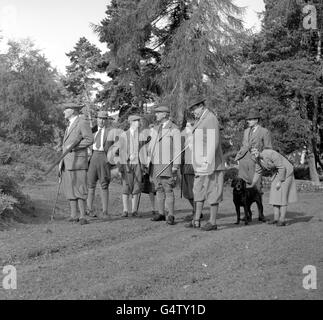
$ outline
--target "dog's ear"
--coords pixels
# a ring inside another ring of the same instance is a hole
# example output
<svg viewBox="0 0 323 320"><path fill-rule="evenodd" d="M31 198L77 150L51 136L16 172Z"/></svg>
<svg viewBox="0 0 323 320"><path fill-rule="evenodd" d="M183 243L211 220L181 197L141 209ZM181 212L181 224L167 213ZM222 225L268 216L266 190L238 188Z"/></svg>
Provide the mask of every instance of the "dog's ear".
<svg viewBox="0 0 323 320"><path fill-rule="evenodd" d="M233 188L235 187L237 182L237 178L233 178L231 185L232 189Z"/></svg>
<svg viewBox="0 0 323 320"><path fill-rule="evenodd" d="M241 178L241 183L242 189L246 189L246 181L242 179Z"/></svg>

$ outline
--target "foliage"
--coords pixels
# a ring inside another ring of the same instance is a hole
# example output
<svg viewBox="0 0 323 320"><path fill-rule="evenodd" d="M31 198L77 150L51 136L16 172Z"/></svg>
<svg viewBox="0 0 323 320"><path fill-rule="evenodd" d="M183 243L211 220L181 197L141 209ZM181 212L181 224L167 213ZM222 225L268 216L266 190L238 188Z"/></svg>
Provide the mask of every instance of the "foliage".
<svg viewBox="0 0 323 320"><path fill-rule="evenodd" d="M104 82L99 78L95 76L97 72L101 71L103 60L102 62L101 50L91 43L83 36L76 44L73 50L66 54L70 61L70 65L66 67L67 73L64 82L65 88L72 98L86 104L89 108L88 112L92 112L96 111L95 105L91 96L93 92L97 91L96 88L97 85L103 85Z"/></svg>
<svg viewBox="0 0 323 320"><path fill-rule="evenodd" d="M1 174L3 173L17 183L21 184L31 184L45 180L44 179L44 173L52 161L58 157L58 152L52 148L48 146L33 146L22 144L14 144L6 142L0 141L0 150L2 154L10 155L11 160L10 164L1 166Z"/></svg>
<svg viewBox="0 0 323 320"><path fill-rule="evenodd" d="M107 57L107 71L112 80L106 88L106 93L105 97L109 98L109 104L117 109L123 104L130 105L134 104L142 108L145 102L166 99L170 103L174 118L181 119L190 96L207 90L210 85L228 71L234 69L239 62L238 52L240 47L238 39L242 38L242 24L238 17L241 10L230 1L196 0L113 0L107 8L105 19L98 25L94 27L102 42L106 42L110 51Z"/></svg>
<svg viewBox="0 0 323 320"><path fill-rule="evenodd" d="M10 41L8 53L0 55L0 132L0 136L14 142L40 145L54 141L58 133L57 129L62 127L62 114L58 112L56 106L63 97L59 76L39 50L35 49L33 45L29 40L18 42Z"/></svg>

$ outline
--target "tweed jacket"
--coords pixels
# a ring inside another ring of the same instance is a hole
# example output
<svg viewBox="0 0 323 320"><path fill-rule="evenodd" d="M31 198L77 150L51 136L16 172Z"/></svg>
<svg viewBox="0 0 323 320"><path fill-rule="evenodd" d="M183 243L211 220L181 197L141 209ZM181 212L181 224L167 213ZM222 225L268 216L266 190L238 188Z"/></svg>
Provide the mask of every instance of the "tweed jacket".
<svg viewBox="0 0 323 320"><path fill-rule="evenodd" d="M249 150L251 146L255 147L259 150L270 149L272 149L272 145L270 132L265 128L264 128L259 125L258 125L256 130L255 131L250 133L251 128L247 128L244 132L243 140L241 149L240 149L235 158L235 162L243 158Z"/></svg>
<svg viewBox="0 0 323 320"><path fill-rule="evenodd" d="M278 179L282 182L286 180L286 178L293 174L293 165L283 156L277 152L271 149L265 149L260 153L261 161L259 158L256 163L256 171L258 174L262 174L264 170L270 170L274 173L272 175L272 180L274 180L278 174Z"/></svg>
<svg viewBox="0 0 323 320"><path fill-rule="evenodd" d="M158 173L165 168L166 168L160 176L169 177L173 177L172 169L173 167L179 169L181 162L181 158L180 156L176 158L171 166L170 163L181 151L181 137L180 132L177 125L172 122L173 121L168 120L164 128L161 124L153 128L150 141L148 147L148 154L150 155L151 163L150 174L154 179Z"/></svg>
<svg viewBox="0 0 323 320"><path fill-rule="evenodd" d="M74 122L69 130L67 129L64 136L63 145L63 152L72 144L78 139L81 138L81 142L74 148L72 152L68 153L62 161L62 166L63 164L66 170L88 170L88 157L87 148L93 144L93 134L92 134L89 121L82 116L78 116Z"/></svg>
<svg viewBox="0 0 323 320"><path fill-rule="evenodd" d="M208 110L207 109L200 119L201 120L196 129L194 133L193 148L192 154L193 156L193 164L195 175L211 175L213 172L225 170L223 155L221 144L221 139L218 119L215 114Z"/></svg>
<svg viewBox="0 0 323 320"><path fill-rule="evenodd" d="M185 148L189 143L189 137L192 133L192 127L188 126L186 126L186 128L182 131L181 140L181 148L182 150L186 150L182 153L181 160L181 174L187 174L194 175L194 169L192 163L192 149L188 147L185 149Z"/></svg>

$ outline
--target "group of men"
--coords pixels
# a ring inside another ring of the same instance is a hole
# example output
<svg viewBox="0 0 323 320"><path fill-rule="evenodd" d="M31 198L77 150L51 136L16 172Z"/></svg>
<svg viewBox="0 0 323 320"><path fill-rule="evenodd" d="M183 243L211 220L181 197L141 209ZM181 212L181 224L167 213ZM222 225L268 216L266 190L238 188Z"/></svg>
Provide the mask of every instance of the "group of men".
<svg viewBox="0 0 323 320"><path fill-rule="evenodd" d="M148 192L152 197L156 194L157 211L153 210L152 222L165 221L169 225L175 225L175 201L174 190L179 172L181 169L183 195L192 204L193 214L187 217L189 221L185 226L189 228L200 228L205 231L217 230L216 218L220 203L223 198L224 172L225 168L221 143L221 136L217 115L209 108L206 97L199 97L193 101L188 109L185 128L180 131L178 127L170 118L170 108L164 104L158 105L154 110L157 124L146 130L141 130L142 116L138 114L129 116L129 129L125 132L111 128L107 112L99 111L97 118L97 131L93 133L89 122L80 112L82 106L75 104L67 104L64 108L64 116L70 122L64 136L63 151L70 150L60 164L60 171L65 194L70 203L71 213L69 221L84 224L89 223L85 215L94 216L93 203L97 181L101 183L102 219L109 219L108 207L109 199L109 186L111 178L111 165L116 164L121 174L122 188L123 217L137 216L144 177L148 178ZM239 174L247 183L251 183L255 168L255 164L250 155L250 145L256 145L261 149L271 146L269 132L258 124L260 117L258 113L251 113L247 118L249 127L245 131L242 147L236 158L239 162ZM201 226L202 209L206 200L210 206L210 216L205 225Z"/></svg>

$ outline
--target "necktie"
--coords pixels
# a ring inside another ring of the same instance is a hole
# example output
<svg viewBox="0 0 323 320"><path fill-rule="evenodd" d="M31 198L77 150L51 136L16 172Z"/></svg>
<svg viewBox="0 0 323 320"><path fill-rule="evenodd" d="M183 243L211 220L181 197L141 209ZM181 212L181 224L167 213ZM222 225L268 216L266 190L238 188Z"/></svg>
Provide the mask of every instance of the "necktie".
<svg viewBox="0 0 323 320"><path fill-rule="evenodd" d="M98 131L97 136L96 134L96 139L95 146L96 150L100 150L101 144L101 135L102 129L101 127Z"/></svg>

